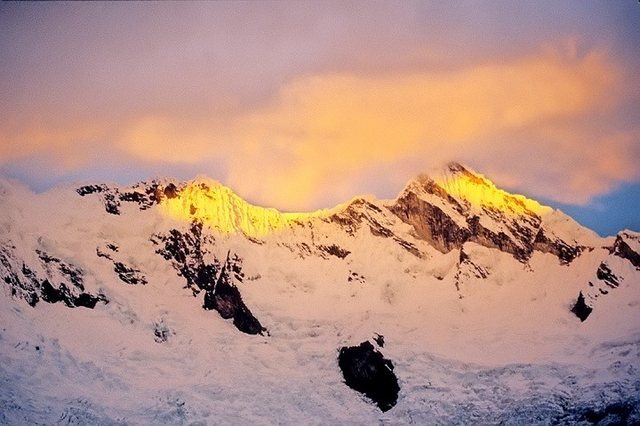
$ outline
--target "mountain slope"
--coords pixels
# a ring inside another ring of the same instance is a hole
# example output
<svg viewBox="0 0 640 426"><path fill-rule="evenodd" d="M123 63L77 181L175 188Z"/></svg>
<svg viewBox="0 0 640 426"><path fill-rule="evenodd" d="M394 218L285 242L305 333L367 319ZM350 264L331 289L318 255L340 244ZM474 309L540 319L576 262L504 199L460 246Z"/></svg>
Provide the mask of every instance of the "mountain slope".
<svg viewBox="0 0 640 426"><path fill-rule="evenodd" d="M291 214L249 205L225 186L202 177L186 183L164 178L127 187L94 184L35 194L15 183L0 180L0 289L0 363L2 423L44 422L117 423L361 422L375 421L445 423L463 421L568 422L615 416L640 419L636 396L640 383L640 295L639 234L624 230L615 238L601 238L560 212L498 189L488 179L458 164L450 164L441 174L416 178L393 201L359 197L327 211ZM339 348L359 346L377 333L384 335L384 349L375 338L371 345L392 361L400 388L396 405L383 415L368 399L346 386L337 361Z"/></svg>

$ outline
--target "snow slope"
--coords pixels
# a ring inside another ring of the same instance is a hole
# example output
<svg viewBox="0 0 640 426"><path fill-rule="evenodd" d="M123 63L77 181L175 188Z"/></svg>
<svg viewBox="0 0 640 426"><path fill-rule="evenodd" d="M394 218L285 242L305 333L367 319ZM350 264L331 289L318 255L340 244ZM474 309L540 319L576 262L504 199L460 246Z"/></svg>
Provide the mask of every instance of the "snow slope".
<svg viewBox="0 0 640 426"><path fill-rule="evenodd" d="M122 188L110 184L60 188L38 195L14 182L0 181L0 357L0 424L273 424L381 423L404 424L510 424L591 423L602 421L640 422L640 265L634 264L640 239L631 231L620 232L617 239L602 239L559 212L499 189L482 176L454 163L445 172L446 179L422 177L408 184L395 201L358 198L328 211L290 215L249 205L225 187L201 177L189 183L164 179ZM337 362L338 348L371 339L376 332L385 336L384 355L393 361L400 388L397 405L384 414L363 395L346 386ZM229 285L238 289L244 304L267 331L261 334L245 334L216 311L203 309L210 279L219 280L227 258L238 258L229 268ZM584 322L571 312L581 292L591 311ZM83 304L96 298L92 310ZM611 273L602 274L603 262Z"/></svg>

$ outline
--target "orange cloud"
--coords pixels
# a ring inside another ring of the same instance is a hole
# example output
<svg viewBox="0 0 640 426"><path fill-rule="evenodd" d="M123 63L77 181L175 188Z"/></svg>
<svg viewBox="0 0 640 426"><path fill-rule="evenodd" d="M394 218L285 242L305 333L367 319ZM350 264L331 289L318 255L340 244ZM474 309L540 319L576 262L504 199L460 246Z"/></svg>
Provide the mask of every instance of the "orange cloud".
<svg viewBox="0 0 640 426"><path fill-rule="evenodd" d="M61 152L64 159L83 158L80 148L85 140L107 140L126 155L151 163L192 165L195 175L214 163L223 163L228 173L224 182L252 201L288 210L316 208L320 199L327 201L327 193L335 194L334 202L362 191L362 177L373 170L383 170L390 175L375 177L380 180L391 179L398 182L444 161L455 159L469 162L490 176L494 173L508 185L522 183L536 195L580 204L611 188L618 181L638 178L637 132L626 129L608 133L602 129L594 135L584 123L593 114L611 114L623 85L622 74L608 55L596 50L579 56L572 44L560 49L547 48L539 53L502 62L486 63L445 72L406 72L389 75L324 74L301 77L285 84L273 99L257 107L221 117L140 114L119 123L15 126L1 128L0 163L40 152Z"/></svg>
<svg viewBox="0 0 640 426"><path fill-rule="evenodd" d="M104 126L94 122L67 123L63 125L45 122L32 122L25 125L6 123L0 123L0 165L34 154L53 154L62 152L66 155L60 157L63 168L73 168L86 163L86 154L81 146L86 143L94 140L104 134Z"/></svg>
<svg viewBox="0 0 640 426"><path fill-rule="evenodd" d="M495 173L501 177L496 180L512 187L526 188L530 195L544 197L560 202L572 204L588 204L594 196L604 194L613 189L618 183L640 179L640 170L637 166L640 156L640 129L632 128L602 133L590 126L581 128L563 123L550 124L523 132L517 139L536 140L537 144L531 144L524 149L512 149L506 146L501 146L505 153L504 158L481 159L481 163L487 164L487 173L491 176L490 168L504 171Z"/></svg>
<svg viewBox="0 0 640 426"><path fill-rule="evenodd" d="M338 176L344 179L374 164L392 164L413 156L424 157L422 168L479 148L480 143L495 135L582 115L609 102L608 95L617 82L617 71L602 53L594 52L580 58L557 51L547 51L542 54L519 59L509 63L489 64L447 73L362 77L354 75L329 75L313 76L295 81L283 88L279 97L268 106L235 122L235 144L242 153L231 160L229 183L255 198L282 206L301 208L312 204L319 191L327 191L326 180ZM491 150L491 143L483 142L482 150ZM273 156L270 149L287 155Z"/></svg>
<svg viewBox="0 0 640 426"><path fill-rule="evenodd" d="M134 156L152 162L160 162L196 164L211 158L215 132L213 128L205 123L201 123L169 116L145 116L135 119L125 127L116 142L117 146Z"/></svg>

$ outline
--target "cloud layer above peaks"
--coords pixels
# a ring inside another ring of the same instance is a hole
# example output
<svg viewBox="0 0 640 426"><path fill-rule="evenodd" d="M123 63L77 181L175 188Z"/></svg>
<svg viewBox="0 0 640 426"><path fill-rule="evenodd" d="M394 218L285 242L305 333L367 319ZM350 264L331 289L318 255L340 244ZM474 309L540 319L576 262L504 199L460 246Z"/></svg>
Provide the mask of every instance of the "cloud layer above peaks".
<svg viewBox="0 0 640 426"><path fill-rule="evenodd" d="M640 181L640 90L632 71L640 65L637 48L640 32L632 22L640 18L640 6L619 4L552 3L535 6L496 1L459 5L421 2L249 3L59 4L13 4L0 6L0 71L1 75L0 174L16 176L40 190L62 181L97 178L126 182L151 175L193 176L204 173L228 185L253 202L289 210L303 210L329 206L363 192L392 197L408 179L443 162L455 160L467 163L507 188L562 203L585 204L623 183Z"/></svg>

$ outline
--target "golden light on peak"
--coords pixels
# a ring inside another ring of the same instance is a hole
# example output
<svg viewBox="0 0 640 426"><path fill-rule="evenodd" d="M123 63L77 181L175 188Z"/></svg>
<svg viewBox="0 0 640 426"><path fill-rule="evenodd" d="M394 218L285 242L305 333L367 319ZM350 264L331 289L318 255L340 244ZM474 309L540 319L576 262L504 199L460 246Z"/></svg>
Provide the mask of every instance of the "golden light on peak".
<svg viewBox="0 0 640 426"><path fill-rule="evenodd" d="M240 233L253 238L260 238L289 227L294 223L325 216L329 214L329 210L320 210L312 212L292 213L285 213L272 208L268 208L251 205L228 188L215 181L192 182L181 188L173 197L163 197L160 206L162 212L172 218L190 222L197 220L224 235Z"/></svg>
<svg viewBox="0 0 640 426"><path fill-rule="evenodd" d="M498 188L490 180L479 174L470 172L463 167L453 173L446 173L435 179L435 182L453 197L467 201L473 206L489 207L511 215L535 214L539 215L552 210L550 207L542 205L536 201L519 194L512 194Z"/></svg>

